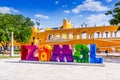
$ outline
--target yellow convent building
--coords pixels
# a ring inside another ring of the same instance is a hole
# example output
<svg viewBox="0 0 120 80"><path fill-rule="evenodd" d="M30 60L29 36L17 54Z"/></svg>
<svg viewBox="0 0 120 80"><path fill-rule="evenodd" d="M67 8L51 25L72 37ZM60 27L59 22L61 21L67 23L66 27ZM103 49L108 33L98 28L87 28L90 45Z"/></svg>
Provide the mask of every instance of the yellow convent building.
<svg viewBox="0 0 120 80"><path fill-rule="evenodd" d="M31 39L29 43L30 45L32 44L41 46L42 45L43 45L47 44L52 46L56 44L62 44L60 45L67 44L71 44L72 48L75 44L85 44L89 46L91 44L96 44L99 49L99 51L103 51L107 50L111 52L113 51L117 52L120 51L120 31L117 31L118 27L119 26L101 26L87 27L86 25L81 27L82 28L73 28L73 26L71 22L72 21L70 21L66 19L64 19L63 22L62 26L58 28L46 28L46 30L42 31L37 30L34 26L32 29L33 33L31 37ZM15 44L15 46L20 46L20 44Z"/></svg>
<svg viewBox="0 0 120 80"><path fill-rule="evenodd" d="M35 31L33 27L33 34L31 38L31 42L34 40L32 39L36 40L36 43L34 44L38 44L43 45L48 44L52 46L56 44L71 44L72 48L75 44L85 44L89 46L89 44L96 44L99 49L99 51L103 51L107 50L111 52L114 51L118 51L116 52L120 51L120 31L117 31L118 27L119 26L101 26L87 27L86 25L81 27L82 28L73 28L73 26L71 22L72 21L70 21L66 19L64 19L63 22L62 26L60 28L56 29L49 29L51 28L44 30L46 31L41 32L40 30L40 32L36 30Z"/></svg>

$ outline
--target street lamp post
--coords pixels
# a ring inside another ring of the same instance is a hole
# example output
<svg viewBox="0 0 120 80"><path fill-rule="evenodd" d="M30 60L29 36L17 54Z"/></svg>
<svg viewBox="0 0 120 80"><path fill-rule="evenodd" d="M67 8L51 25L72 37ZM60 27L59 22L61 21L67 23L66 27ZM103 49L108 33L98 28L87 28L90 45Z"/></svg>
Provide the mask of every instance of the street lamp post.
<svg viewBox="0 0 120 80"><path fill-rule="evenodd" d="M40 37L39 33L40 27L40 20L38 19L36 19L36 23L38 31L38 47L40 44Z"/></svg>
<svg viewBox="0 0 120 80"><path fill-rule="evenodd" d="M12 45L11 46L11 56L14 56L14 44L13 37L13 33L12 31L11 41Z"/></svg>

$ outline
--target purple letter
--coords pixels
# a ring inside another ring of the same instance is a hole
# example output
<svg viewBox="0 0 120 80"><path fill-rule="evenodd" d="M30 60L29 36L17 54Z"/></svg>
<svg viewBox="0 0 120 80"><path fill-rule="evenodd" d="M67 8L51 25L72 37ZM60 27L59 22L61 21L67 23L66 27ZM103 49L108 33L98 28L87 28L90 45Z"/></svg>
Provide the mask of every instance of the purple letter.
<svg viewBox="0 0 120 80"><path fill-rule="evenodd" d="M38 58L33 56L35 55L35 54L37 50L37 47L35 46L26 46L25 46L27 50L28 48L28 53L26 59L27 60L34 61L38 61Z"/></svg>
<svg viewBox="0 0 120 80"><path fill-rule="evenodd" d="M53 50L51 61L58 61L58 58L60 62L65 62L65 57L66 59L66 61L69 62L73 62L73 60L72 49L70 45L66 45L60 46L62 45L54 45Z"/></svg>

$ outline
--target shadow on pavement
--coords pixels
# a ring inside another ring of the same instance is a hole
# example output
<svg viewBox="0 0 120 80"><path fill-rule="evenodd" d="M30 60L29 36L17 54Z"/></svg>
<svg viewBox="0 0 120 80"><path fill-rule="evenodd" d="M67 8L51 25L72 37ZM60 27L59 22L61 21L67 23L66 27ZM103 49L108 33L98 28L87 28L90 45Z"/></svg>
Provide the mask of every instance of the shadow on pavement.
<svg viewBox="0 0 120 80"><path fill-rule="evenodd" d="M64 65L77 66L90 66L101 67L105 67L105 64L98 64L84 63L79 63L73 62L75 63L71 62L47 62L33 61L20 61L22 60L16 61L11 61L7 60L9 61L5 61L3 62L10 63L22 63L27 64L25 63L30 64L42 64L55 65Z"/></svg>

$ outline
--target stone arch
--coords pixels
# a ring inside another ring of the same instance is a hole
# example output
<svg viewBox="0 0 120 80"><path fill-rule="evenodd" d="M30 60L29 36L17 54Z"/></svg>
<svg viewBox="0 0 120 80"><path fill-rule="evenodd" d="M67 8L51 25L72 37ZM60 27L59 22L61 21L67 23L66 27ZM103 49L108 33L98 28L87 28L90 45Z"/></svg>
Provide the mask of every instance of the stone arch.
<svg viewBox="0 0 120 80"><path fill-rule="evenodd" d="M116 30L112 32L112 38L115 38L117 35L117 31Z"/></svg>
<svg viewBox="0 0 120 80"><path fill-rule="evenodd" d="M86 33L86 39L92 39L93 37L92 33Z"/></svg>
<svg viewBox="0 0 120 80"><path fill-rule="evenodd" d="M75 34L71 33L68 35L68 39L74 39L74 35Z"/></svg>
<svg viewBox="0 0 120 80"><path fill-rule="evenodd" d="M103 38L110 38L110 31L106 30L108 31L104 31L103 36Z"/></svg>
<svg viewBox="0 0 120 80"><path fill-rule="evenodd" d="M58 33L54 35L54 40L59 40L60 38L60 33L59 35Z"/></svg>
<svg viewBox="0 0 120 80"><path fill-rule="evenodd" d="M89 33L88 38L89 39L91 39L91 35Z"/></svg>
<svg viewBox="0 0 120 80"><path fill-rule="evenodd" d="M84 30L84 32L82 32L82 39L86 39L87 38L87 34Z"/></svg>
<svg viewBox="0 0 120 80"><path fill-rule="evenodd" d="M77 39L80 39L80 34L77 34Z"/></svg>
<svg viewBox="0 0 120 80"><path fill-rule="evenodd" d="M101 38L101 34L102 35L100 31L96 31L94 34L94 38Z"/></svg>
<svg viewBox="0 0 120 80"><path fill-rule="evenodd" d="M64 33L61 35L61 39L68 39L68 37L66 33Z"/></svg>
<svg viewBox="0 0 120 80"><path fill-rule="evenodd" d="M53 34L49 34L47 38L47 40L53 40Z"/></svg>
<svg viewBox="0 0 120 80"><path fill-rule="evenodd" d="M117 31L116 36L116 37L120 37L120 31Z"/></svg>

